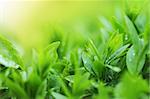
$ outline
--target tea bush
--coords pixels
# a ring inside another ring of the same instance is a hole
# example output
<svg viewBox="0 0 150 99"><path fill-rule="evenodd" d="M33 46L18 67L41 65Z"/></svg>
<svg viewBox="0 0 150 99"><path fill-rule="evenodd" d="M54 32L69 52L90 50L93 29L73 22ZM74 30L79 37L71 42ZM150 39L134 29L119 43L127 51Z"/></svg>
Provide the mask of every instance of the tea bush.
<svg viewBox="0 0 150 99"><path fill-rule="evenodd" d="M60 33L54 34L52 42L50 45L42 50L32 49L32 58L31 56L28 63L24 63L24 58L20 56L20 55L11 42L7 40L1 36L0 39L0 98L3 99L69 99L149 99L150 95L149 85L150 61L150 49L149 51L150 43L150 23L149 16L146 11L141 11L139 10L136 12L128 10L122 12L121 10L110 20L103 17L100 18L101 27L99 27L101 31L99 33L93 34L93 36L87 40L81 39L77 39L71 36L67 37Z"/></svg>

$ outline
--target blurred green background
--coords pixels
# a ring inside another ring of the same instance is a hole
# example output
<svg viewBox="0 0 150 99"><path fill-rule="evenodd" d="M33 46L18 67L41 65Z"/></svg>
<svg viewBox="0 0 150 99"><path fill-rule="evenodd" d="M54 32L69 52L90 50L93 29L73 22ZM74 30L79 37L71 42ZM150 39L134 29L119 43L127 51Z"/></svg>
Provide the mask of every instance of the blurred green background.
<svg viewBox="0 0 150 99"><path fill-rule="evenodd" d="M125 2L130 0L128 0L19 0L0 0L0 32L1 34L6 36L12 40L13 42L17 42L18 45L23 49L27 50L27 51L31 49L32 48L37 48L39 49L44 47L54 40L54 38L59 40L59 35L61 38L61 35L68 37L72 37L70 41L75 40L83 40L83 41L89 38L90 37L94 36L94 33L100 33L100 23L99 18L102 16L108 17L110 20L114 14L114 12L117 7L122 8L125 4ZM130 5L137 7L138 7L144 4L145 3L141 0L131 0L130 1ZM22 51L23 54L23 50Z"/></svg>

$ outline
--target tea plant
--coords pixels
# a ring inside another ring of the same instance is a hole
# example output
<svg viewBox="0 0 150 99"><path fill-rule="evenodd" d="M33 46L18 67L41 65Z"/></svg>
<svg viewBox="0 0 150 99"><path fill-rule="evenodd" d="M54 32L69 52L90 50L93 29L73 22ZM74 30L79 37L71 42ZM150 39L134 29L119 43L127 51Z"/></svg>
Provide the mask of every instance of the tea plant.
<svg viewBox="0 0 150 99"><path fill-rule="evenodd" d="M32 49L32 57L30 57L30 61L26 64L21 57L13 45L9 41L2 37L0 37L0 98L3 99L63 99L148 99L150 96L149 84L150 56L150 49L149 51L150 43L150 24L149 17L144 11L136 13L132 12L125 12L121 13L121 11L114 16L111 21L106 18L100 18L102 25L100 33L95 34L98 38L91 37L87 42L74 40L71 41L63 35L60 35L60 38L54 35L53 42L49 46L42 50Z"/></svg>

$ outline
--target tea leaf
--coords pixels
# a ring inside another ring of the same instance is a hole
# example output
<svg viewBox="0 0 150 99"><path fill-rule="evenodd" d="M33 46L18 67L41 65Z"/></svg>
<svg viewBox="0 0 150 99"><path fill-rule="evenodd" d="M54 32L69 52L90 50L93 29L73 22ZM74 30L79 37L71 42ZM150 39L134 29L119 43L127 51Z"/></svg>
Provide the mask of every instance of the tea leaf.
<svg viewBox="0 0 150 99"><path fill-rule="evenodd" d="M120 48L111 55L106 61L107 64L110 64L111 62L112 61L121 55L129 46L129 44L125 45Z"/></svg>
<svg viewBox="0 0 150 99"><path fill-rule="evenodd" d="M93 62L91 60L89 55L87 54L89 53L84 52L82 53L82 57L84 65L84 66L87 70L88 71L92 74L95 75L94 71L93 70Z"/></svg>
<svg viewBox="0 0 150 99"><path fill-rule="evenodd" d="M127 67L130 73L134 74L138 74L141 70L143 66L145 61L145 56L144 58L145 54L143 53L144 54L143 57L142 57L138 56L133 47L134 46L132 46L127 53L126 64L127 62ZM137 57L140 57L140 60L136 60L139 58Z"/></svg>
<svg viewBox="0 0 150 99"><path fill-rule="evenodd" d="M52 95L53 95L55 99L67 99L67 97L59 93L53 92L52 91Z"/></svg>
<svg viewBox="0 0 150 99"><path fill-rule="evenodd" d="M21 67L19 68L23 69L23 64L18 52L17 51L14 47L9 41L4 38L0 36L0 64L1 64L7 67L17 68Z"/></svg>
<svg viewBox="0 0 150 99"><path fill-rule="evenodd" d="M6 84L8 87L12 92L14 94L19 98L21 98L25 99L29 98L24 89L19 85L12 81L8 79L6 80Z"/></svg>
<svg viewBox="0 0 150 99"><path fill-rule="evenodd" d="M138 37L137 30L135 28L134 23L126 16L125 15L125 20L127 28L127 31L126 31L131 39L132 42L134 46L134 48L136 52L140 49L141 45L139 35Z"/></svg>

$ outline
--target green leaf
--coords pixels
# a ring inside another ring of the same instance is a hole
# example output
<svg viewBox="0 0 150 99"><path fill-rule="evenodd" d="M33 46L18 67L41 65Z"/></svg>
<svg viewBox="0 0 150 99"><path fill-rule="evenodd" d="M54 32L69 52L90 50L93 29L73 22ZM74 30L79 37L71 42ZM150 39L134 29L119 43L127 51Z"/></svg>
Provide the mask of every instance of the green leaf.
<svg viewBox="0 0 150 99"><path fill-rule="evenodd" d="M109 65L106 64L105 66L112 70L116 72L120 72L122 70L118 67L116 67Z"/></svg>
<svg viewBox="0 0 150 99"><path fill-rule="evenodd" d="M144 47L142 49L138 55L137 60L137 64L138 68L137 66L137 71L139 71L139 73L142 69L144 65L145 61L145 57L147 53L149 50L149 43L146 43ZM142 61L143 58L143 63Z"/></svg>
<svg viewBox="0 0 150 99"><path fill-rule="evenodd" d="M118 21L115 17L112 18L113 26L117 29L118 29L120 33L124 33L125 29L124 31L123 23L122 25L120 21L119 23L119 19Z"/></svg>
<svg viewBox="0 0 150 99"><path fill-rule="evenodd" d="M146 99L144 98L140 98L143 97L145 94L146 96L146 94L149 90L147 82L143 79L141 79L143 78L136 75L132 75L128 73L124 73L126 74L124 75L123 76L120 83L117 85L114 91L114 92L116 99Z"/></svg>
<svg viewBox="0 0 150 99"><path fill-rule="evenodd" d="M59 47L60 43L60 41L57 41L52 43L44 50L48 51L54 49L55 50Z"/></svg>
<svg viewBox="0 0 150 99"><path fill-rule="evenodd" d="M125 20L127 28L127 31L126 31L128 34L131 40L133 45L134 45L134 48L136 52L140 49L141 45L139 35L138 37L137 30L135 28L134 23L132 23L132 21L126 16L125 15Z"/></svg>
<svg viewBox="0 0 150 99"><path fill-rule="evenodd" d="M9 41L4 38L0 36L0 64L1 64L7 67L17 68L21 67L19 68L23 69L23 64L18 52L17 51L14 47Z"/></svg>
<svg viewBox="0 0 150 99"><path fill-rule="evenodd" d="M32 49L32 65L34 66L38 66L39 58L38 52L34 49ZM36 68L38 67L33 67Z"/></svg>
<svg viewBox="0 0 150 99"><path fill-rule="evenodd" d="M94 96L94 99L110 99L110 95L109 95L111 91L111 88L106 86L101 82L98 87L98 95Z"/></svg>
<svg viewBox="0 0 150 99"><path fill-rule="evenodd" d="M141 34L142 33L143 33L145 29L146 25L147 18L146 15L142 14L138 15L138 16L135 21L135 23L137 27Z"/></svg>
<svg viewBox="0 0 150 99"><path fill-rule="evenodd" d="M31 73L27 75L29 76L26 83L28 85L27 88L28 94L33 97L35 97L38 90L39 89L42 82L42 81L36 70L34 70L30 68L32 70L30 71Z"/></svg>
<svg viewBox="0 0 150 99"><path fill-rule="evenodd" d="M94 75L95 75L94 71L93 70L93 63L91 59L89 54L87 52L83 52L82 54L82 58L84 65L84 66L87 70L89 72Z"/></svg>
<svg viewBox="0 0 150 99"><path fill-rule="evenodd" d="M46 51L45 49L47 57L51 63L53 63L58 59L57 48L59 47L60 43L60 41L56 41L58 42L54 42L49 45L46 49Z"/></svg>
<svg viewBox="0 0 150 99"><path fill-rule="evenodd" d="M60 43L61 42L57 41L52 43L45 49L43 50L45 51L40 52L38 56L37 58L36 56L35 54L35 58L36 58L40 59L39 60L39 64L38 64L41 75L44 77L48 74L48 72L50 69L50 65L53 66L51 65L55 64L58 59L58 55L57 50L60 44ZM36 63L35 66L36 67L37 67ZM35 59L33 60L37 61Z"/></svg>
<svg viewBox="0 0 150 99"><path fill-rule="evenodd" d="M101 76L103 71L105 67L105 65L101 62L99 60L95 60L93 63L93 68L95 74L96 72L96 74L99 78Z"/></svg>
<svg viewBox="0 0 150 99"><path fill-rule="evenodd" d="M89 40L89 43L90 47L98 58L100 60L101 60L101 56L99 54L98 50L94 44L92 40Z"/></svg>
<svg viewBox="0 0 150 99"><path fill-rule="evenodd" d="M63 82L63 77L62 76L58 76L57 79L63 90L65 94L69 97L71 97L71 93L68 88L64 81Z"/></svg>
<svg viewBox="0 0 150 99"><path fill-rule="evenodd" d="M130 73L134 74L138 74L140 72L144 65L145 59L145 55L143 52L144 55L142 57L137 55L139 54L137 53L136 53L133 47L133 46L128 50L126 58L127 67ZM140 59L141 60L138 60L138 56Z"/></svg>
<svg viewBox="0 0 150 99"><path fill-rule="evenodd" d="M110 39L109 40L109 44L108 45L112 50L113 51L117 50L118 48L122 46L123 41L122 36L122 34L119 34L118 31L118 30L115 32L114 33Z"/></svg>
<svg viewBox="0 0 150 99"><path fill-rule="evenodd" d="M76 99L78 99L84 94L85 90L89 88L90 86L90 82L89 78L90 74L86 72L87 73L81 74L81 73L76 71L74 78L73 88L72 92L73 90L73 94L75 98L76 96Z"/></svg>
<svg viewBox="0 0 150 99"><path fill-rule="evenodd" d="M18 98L27 99L28 99L28 96L23 88L24 87L22 87L18 84L17 84L14 82L8 79L6 79L6 84L11 92L12 92L14 96L15 94Z"/></svg>
<svg viewBox="0 0 150 99"><path fill-rule="evenodd" d="M71 83L75 82L74 81L73 78L74 80L74 75L70 75L64 78Z"/></svg>
<svg viewBox="0 0 150 99"><path fill-rule="evenodd" d="M144 41L145 43L149 43L149 48L150 46L150 38L149 40L150 34L150 22L149 24L147 23L145 27L144 36Z"/></svg>
<svg viewBox="0 0 150 99"><path fill-rule="evenodd" d="M41 99L45 98L47 92L46 87L47 89L47 81L45 79L40 85L38 88L36 95L36 99Z"/></svg>
<svg viewBox="0 0 150 99"><path fill-rule="evenodd" d="M106 61L107 64L109 64L123 53L129 46L129 44L125 45L120 48L116 51L109 57L108 58Z"/></svg>
<svg viewBox="0 0 150 99"><path fill-rule="evenodd" d="M56 99L67 99L67 97L59 93L53 92L52 93L53 97Z"/></svg>

